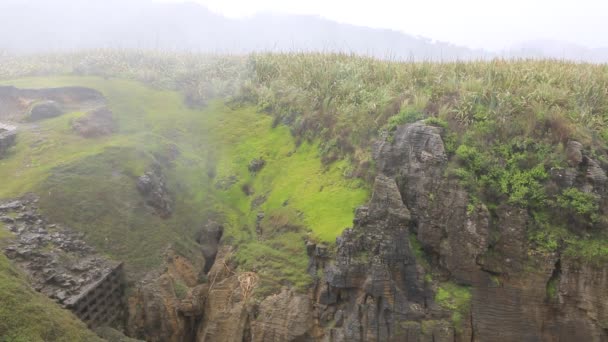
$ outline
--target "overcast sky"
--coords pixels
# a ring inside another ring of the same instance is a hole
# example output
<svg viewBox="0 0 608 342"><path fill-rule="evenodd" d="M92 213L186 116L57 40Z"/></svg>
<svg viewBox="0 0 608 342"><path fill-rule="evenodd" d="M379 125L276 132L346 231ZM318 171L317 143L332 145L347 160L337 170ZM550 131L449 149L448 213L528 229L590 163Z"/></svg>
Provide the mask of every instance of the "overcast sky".
<svg viewBox="0 0 608 342"><path fill-rule="evenodd" d="M593 48L608 47L608 0L578 0L574 1L560 0L404 0L190 0L204 5L215 12L231 17L249 16L259 12L270 12L318 15L335 21L378 28L389 28L406 33L454 43L471 47L495 50L511 47L525 41L542 39L566 41ZM184 2L184 0L155 0L165 2Z"/></svg>

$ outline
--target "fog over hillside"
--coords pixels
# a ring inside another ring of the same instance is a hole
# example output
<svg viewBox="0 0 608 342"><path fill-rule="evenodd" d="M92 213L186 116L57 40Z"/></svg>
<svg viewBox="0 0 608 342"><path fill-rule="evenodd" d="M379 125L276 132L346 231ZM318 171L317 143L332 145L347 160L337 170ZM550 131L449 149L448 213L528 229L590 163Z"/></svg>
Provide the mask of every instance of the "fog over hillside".
<svg viewBox="0 0 608 342"><path fill-rule="evenodd" d="M386 29L377 29L334 22L317 16L278 14L261 14L239 19L225 18L194 2L182 3L159 3L148 0L118 1L88 1L66 0L51 1L35 0L26 1L0 0L0 51L11 53L28 53L98 48L131 48L223 53L246 53L256 51L299 51L346 52L400 60L444 60L487 59L499 56L516 57L552 58L604 62L608 62L608 49L591 49L566 43L541 41L526 43L499 53L478 50Z"/></svg>

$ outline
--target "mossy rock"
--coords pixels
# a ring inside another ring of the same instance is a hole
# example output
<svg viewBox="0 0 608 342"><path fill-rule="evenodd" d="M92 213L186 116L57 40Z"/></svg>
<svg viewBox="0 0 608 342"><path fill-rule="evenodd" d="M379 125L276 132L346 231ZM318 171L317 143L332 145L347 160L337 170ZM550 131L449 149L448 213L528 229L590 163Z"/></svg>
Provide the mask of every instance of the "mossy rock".
<svg viewBox="0 0 608 342"><path fill-rule="evenodd" d="M26 121L32 122L47 119L53 118L64 114L64 111L58 103L54 101L39 101L31 105L26 115Z"/></svg>

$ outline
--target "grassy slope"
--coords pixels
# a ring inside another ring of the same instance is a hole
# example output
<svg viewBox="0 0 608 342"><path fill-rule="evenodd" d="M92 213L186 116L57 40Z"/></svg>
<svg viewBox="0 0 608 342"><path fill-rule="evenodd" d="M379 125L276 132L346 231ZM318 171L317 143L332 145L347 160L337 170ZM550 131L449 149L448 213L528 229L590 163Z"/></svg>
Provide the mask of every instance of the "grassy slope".
<svg viewBox="0 0 608 342"><path fill-rule="evenodd" d="M352 220L354 208L365 201L369 191L359 182L342 177L346 164L338 163L329 168L321 165L316 146L308 144L295 148L290 132L286 127L271 128L272 119L249 108L231 109L219 102L213 102L204 110L193 110L184 106L180 95L173 92L155 90L130 81L78 77L25 78L4 83L21 87L51 87L73 85L92 87L104 92L119 122L120 132L114 136L97 139L83 139L70 132L68 120L81 114L75 113L42 122L21 132L14 153L0 163L0 178L15 180L0 186L0 197L16 196L32 189L41 194L41 208L50 218L86 232L88 240L112 257L127 261L127 266L138 275L159 264L164 247L171 242L182 253L196 259L198 255L192 238L211 212L220 212L226 221L226 238L240 247L234 257L247 269L258 270L269 287L285 282L303 287L310 281L305 271L307 260L302 239L308 226L319 240L332 241ZM179 151L179 156L165 168L176 199L174 216L163 221L145 207L135 188L136 179L154 159L162 161L175 146ZM266 212L264 237L255 237L255 218L260 209ZM255 175L248 173L247 166L250 160L262 156L268 164ZM235 175L239 181L227 190L219 190L213 185L217 180ZM251 200L263 194L268 199L260 208L252 209ZM247 197L240 189L243 184L250 184L256 194ZM217 176L211 180L206 171L215 168ZM281 231L286 226L297 228Z"/></svg>

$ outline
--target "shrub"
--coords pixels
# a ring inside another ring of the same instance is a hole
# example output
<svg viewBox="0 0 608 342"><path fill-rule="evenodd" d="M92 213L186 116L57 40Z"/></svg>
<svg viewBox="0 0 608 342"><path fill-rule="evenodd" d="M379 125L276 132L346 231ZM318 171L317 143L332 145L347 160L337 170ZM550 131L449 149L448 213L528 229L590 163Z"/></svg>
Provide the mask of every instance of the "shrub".
<svg viewBox="0 0 608 342"><path fill-rule="evenodd" d="M445 309L452 311L452 319L454 326L457 330L461 330L463 322L462 321L463 317L470 308L471 292L469 287L463 286L448 282L441 285L437 290L435 297L435 302Z"/></svg>
<svg viewBox="0 0 608 342"><path fill-rule="evenodd" d="M430 117L425 120L425 124L442 128L444 128L444 129L448 128L448 124L446 121L436 117Z"/></svg>
<svg viewBox="0 0 608 342"><path fill-rule="evenodd" d="M400 125L409 123L413 123L424 118L424 114L421 112L411 107L404 107L398 114L393 116L389 118L387 126L388 132L393 131Z"/></svg>
<svg viewBox="0 0 608 342"><path fill-rule="evenodd" d="M575 188L569 188L564 190L561 195L557 197L557 202L560 207L569 211L575 214L587 217L593 222L599 221L599 199L597 195L581 191Z"/></svg>
<svg viewBox="0 0 608 342"><path fill-rule="evenodd" d="M181 300L182 299L183 299L187 296L188 292L188 288L187 287L184 283L179 280L176 280L174 283L174 292L176 297Z"/></svg>

